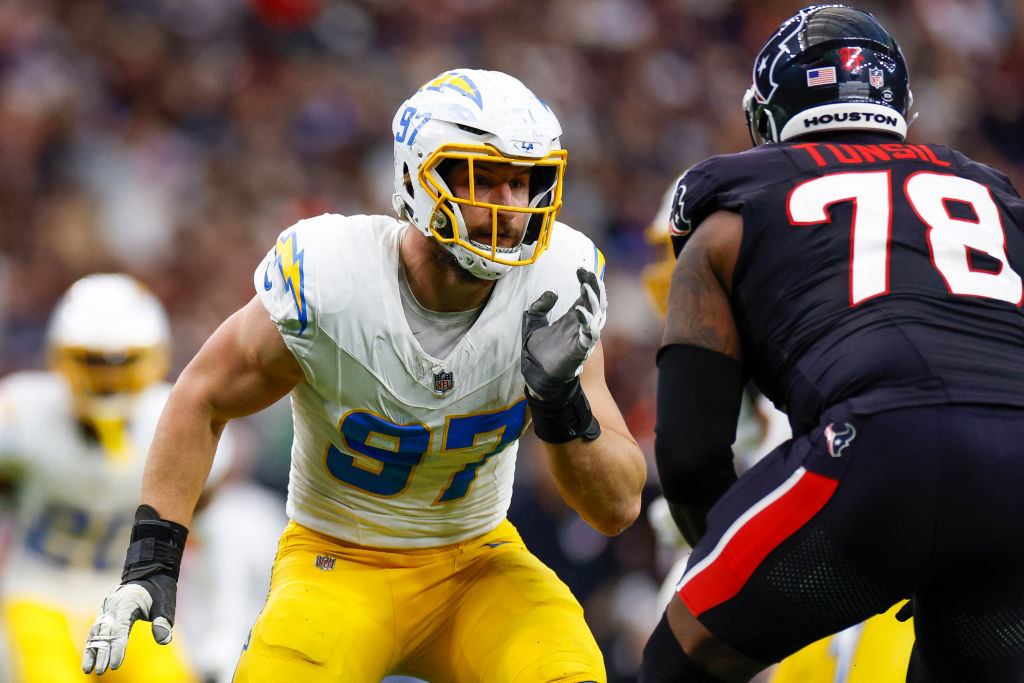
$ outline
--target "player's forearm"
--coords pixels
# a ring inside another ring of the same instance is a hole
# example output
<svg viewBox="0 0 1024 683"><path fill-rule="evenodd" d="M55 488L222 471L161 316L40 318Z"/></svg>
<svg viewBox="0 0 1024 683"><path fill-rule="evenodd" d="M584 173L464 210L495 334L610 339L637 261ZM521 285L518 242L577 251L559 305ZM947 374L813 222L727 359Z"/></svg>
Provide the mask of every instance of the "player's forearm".
<svg viewBox="0 0 1024 683"><path fill-rule="evenodd" d="M152 506L162 518L188 526L210 470L224 422L214 420L209 406L196 396L195 392L180 382L172 392L161 418L147 459L142 486L141 502Z"/></svg>
<svg viewBox="0 0 1024 683"><path fill-rule="evenodd" d="M598 439L591 441L579 439L562 444L545 444L551 469L563 498L595 529L607 535L615 535L623 531L635 521L641 511L641 493L646 480L646 466L641 449L632 437L605 428Z"/></svg>

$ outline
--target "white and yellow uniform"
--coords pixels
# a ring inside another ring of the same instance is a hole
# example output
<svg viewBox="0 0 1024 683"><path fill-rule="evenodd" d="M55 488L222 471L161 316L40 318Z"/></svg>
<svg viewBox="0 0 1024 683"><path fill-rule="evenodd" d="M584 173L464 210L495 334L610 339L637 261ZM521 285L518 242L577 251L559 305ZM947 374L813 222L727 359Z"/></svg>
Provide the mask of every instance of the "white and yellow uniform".
<svg viewBox="0 0 1024 683"><path fill-rule="evenodd" d="M565 225L556 225L548 250L532 265L515 268L499 279L474 324L445 358L434 358L420 348L402 307L400 243L406 224L387 217L323 215L287 229L255 273L256 291L308 378L292 391L294 438L287 510L292 521L281 540L269 598L240 663L235 680L330 680L348 683L376 683L388 673L404 673L435 681L510 683L605 681L601 655L568 588L527 550L505 516L511 498L517 442L529 421L520 366L522 313L547 289L559 294L552 321L579 297L578 266L603 274L603 257L587 237Z"/></svg>
<svg viewBox="0 0 1024 683"><path fill-rule="evenodd" d="M118 584L139 495L145 458L159 416L171 386L165 383L152 384L134 398L129 419L87 427L72 416L72 395L62 375L49 372L19 372L0 381L0 473L13 483L15 526L0 579L3 617L11 659L10 677L17 683L56 683L95 680L81 673L81 652L96 609L112 585ZM131 636L131 653L121 668L108 674L111 681L194 681L178 643L165 648L156 645L147 628L137 628Z"/></svg>

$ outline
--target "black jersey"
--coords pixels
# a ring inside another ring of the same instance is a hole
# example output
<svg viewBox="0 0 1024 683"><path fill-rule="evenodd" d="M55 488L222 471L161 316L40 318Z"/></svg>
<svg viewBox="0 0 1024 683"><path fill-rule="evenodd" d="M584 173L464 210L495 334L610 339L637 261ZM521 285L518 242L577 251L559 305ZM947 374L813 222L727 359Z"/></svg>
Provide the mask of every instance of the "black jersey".
<svg viewBox="0 0 1024 683"><path fill-rule="evenodd" d="M723 209L741 213L744 233L733 280L732 304L742 340L746 370L768 397L788 412L795 431L804 433L826 407L847 399L861 412L939 403L974 403L1024 406L1024 318L1022 314L1024 259L1024 203L1005 175L943 146L902 143L874 134L848 133L759 147L741 153L714 157L693 167L680 180L673 220L673 239L677 246L712 212Z"/></svg>

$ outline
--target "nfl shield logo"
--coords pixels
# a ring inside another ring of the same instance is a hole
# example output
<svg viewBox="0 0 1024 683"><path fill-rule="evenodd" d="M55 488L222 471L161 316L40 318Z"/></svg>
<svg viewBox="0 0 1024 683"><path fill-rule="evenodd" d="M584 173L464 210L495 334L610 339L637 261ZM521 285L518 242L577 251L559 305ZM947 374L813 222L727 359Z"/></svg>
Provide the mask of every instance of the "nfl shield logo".
<svg viewBox="0 0 1024 683"><path fill-rule="evenodd" d="M884 84L884 77L883 70L879 68L871 68L869 71L869 81L871 86L875 88L881 88Z"/></svg>
<svg viewBox="0 0 1024 683"><path fill-rule="evenodd" d="M433 379L434 391L439 394L443 394L446 393L452 389L454 385L452 372L447 372L443 371L433 373Z"/></svg>
<svg viewBox="0 0 1024 683"><path fill-rule="evenodd" d="M336 560L332 557L324 555L317 555L315 562L316 566L323 571L329 571L334 569Z"/></svg>

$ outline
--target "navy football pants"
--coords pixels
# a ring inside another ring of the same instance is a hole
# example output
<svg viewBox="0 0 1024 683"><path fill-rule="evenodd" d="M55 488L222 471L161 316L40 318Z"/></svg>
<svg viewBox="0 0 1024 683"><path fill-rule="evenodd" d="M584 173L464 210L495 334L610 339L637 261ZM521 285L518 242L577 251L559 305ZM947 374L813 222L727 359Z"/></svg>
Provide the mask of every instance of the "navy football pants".
<svg viewBox="0 0 1024 683"><path fill-rule="evenodd" d="M776 449L740 478L708 515L708 532L694 550L678 594L713 634L755 659L767 663L777 661L805 645L883 611L902 598L913 596L916 642L908 681L916 682L1024 683L1024 410L987 406L923 406L858 416L843 404L827 411L817 429Z"/></svg>

